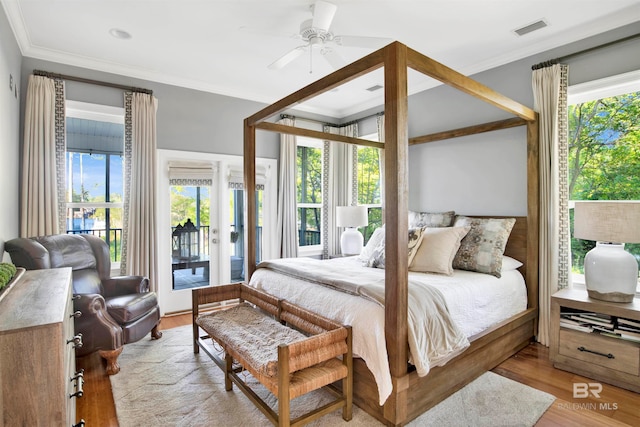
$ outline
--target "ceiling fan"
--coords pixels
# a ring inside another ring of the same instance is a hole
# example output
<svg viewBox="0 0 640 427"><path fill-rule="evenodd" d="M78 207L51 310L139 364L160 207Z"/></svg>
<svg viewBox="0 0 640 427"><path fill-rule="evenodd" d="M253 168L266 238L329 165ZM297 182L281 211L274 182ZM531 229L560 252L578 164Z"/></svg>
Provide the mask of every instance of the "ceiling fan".
<svg viewBox="0 0 640 427"><path fill-rule="evenodd" d="M336 35L331 31L330 27L337 10L337 5L323 0L317 0L314 4L310 6L312 13L312 18L301 23L299 33L296 37L301 39L306 43L291 50L270 64L267 68L276 70L284 67L308 51L310 52L310 62L312 58L313 49L318 48L322 57L335 69L342 68L347 62L335 51L334 46L341 46L371 48L379 48L393 40L387 38L358 36Z"/></svg>

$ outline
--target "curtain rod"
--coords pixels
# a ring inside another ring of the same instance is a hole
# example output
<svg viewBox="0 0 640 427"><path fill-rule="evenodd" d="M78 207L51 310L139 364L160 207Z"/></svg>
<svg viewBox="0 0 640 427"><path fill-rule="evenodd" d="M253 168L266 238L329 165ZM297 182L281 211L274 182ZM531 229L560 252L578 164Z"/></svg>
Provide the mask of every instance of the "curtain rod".
<svg viewBox="0 0 640 427"><path fill-rule="evenodd" d="M324 121L313 119L295 116L287 114L281 114L280 117L281 119L286 118L290 118L290 119L307 121L335 127L342 127L357 123L361 121L372 117L376 117L384 115L384 112L378 112L352 121L340 124L336 124Z"/></svg>
<svg viewBox="0 0 640 427"><path fill-rule="evenodd" d="M589 48L579 51L560 57L539 63L532 66L532 70L535 70L551 66L575 57L579 56L617 44L621 43L638 38L640 38L640 34L636 34L629 36L600 45Z"/></svg>
<svg viewBox="0 0 640 427"><path fill-rule="evenodd" d="M112 83L66 75L60 74L39 70L34 70L32 74L38 76L42 76L55 79L68 80L83 83L93 84L103 86L135 92L148 94L153 96L153 91L148 89L140 88Z"/></svg>

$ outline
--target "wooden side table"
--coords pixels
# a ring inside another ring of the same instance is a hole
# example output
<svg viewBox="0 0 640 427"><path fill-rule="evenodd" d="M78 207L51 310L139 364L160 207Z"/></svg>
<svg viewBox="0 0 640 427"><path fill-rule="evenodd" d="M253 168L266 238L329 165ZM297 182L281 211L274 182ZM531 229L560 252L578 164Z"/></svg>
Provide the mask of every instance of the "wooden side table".
<svg viewBox="0 0 640 427"><path fill-rule="evenodd" d="M615 321L619 318L628 319L640 322L640 299L636 298L630 303L614 303L590 298L585 290L569 289L564 289L552 295L551 304L551 328L550 357L555 367L564 370L640 393L640 343L607 336L596 332L584 332L566 328L560 326L560 313L566 311L582 311L607 315L612 317Z"/></svg>

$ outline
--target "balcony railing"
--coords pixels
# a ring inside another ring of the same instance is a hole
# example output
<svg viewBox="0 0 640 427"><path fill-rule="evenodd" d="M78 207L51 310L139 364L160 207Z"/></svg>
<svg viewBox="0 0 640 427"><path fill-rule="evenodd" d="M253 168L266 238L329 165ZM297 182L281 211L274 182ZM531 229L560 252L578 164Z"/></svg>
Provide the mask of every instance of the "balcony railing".
<svg viewBox="0 0 640 427"><path fill-rule="evenodd" d="M118 228L116 229L79 229L67 230L67 234L91 234L101 238L110 246L111 262L119 262L122 242L122 229ZM321 232L313 230L299 230L300 246L320 245ZM199 245L200 253L209 254L209 238L210 226L199 226ZM243 234L242 230L236 230L233 224L231 230L238 233L235 243L236 245L237 256L244 256L242 247L237 245L243 245ZM257 227L257 238L258 242L256 255L258 263L262 258L262 227ZM175 231L175 227L171 227L171 232Z"/></svg>
<svg viewBox="0 0 640 427"><path fill-rule="evenodd" d="M122 242L122 229L118 228L116 229L77 229L67 230L67 234L90 234L102 238L109 245L111 257L111 262L119 262Z"/></svg>

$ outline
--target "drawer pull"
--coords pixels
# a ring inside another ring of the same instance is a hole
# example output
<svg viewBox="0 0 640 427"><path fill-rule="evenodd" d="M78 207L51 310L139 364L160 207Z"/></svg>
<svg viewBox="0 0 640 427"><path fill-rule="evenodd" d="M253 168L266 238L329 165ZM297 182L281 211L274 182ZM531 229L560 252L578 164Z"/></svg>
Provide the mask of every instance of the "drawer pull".
<svg viewBox="0 0 640 427"><path fill-rule="evenodd" d="M79 300L81 297L81 295L79 294L75 294L72 296L72 300Z"/></svg>
<svg viewBox="0 0 640 427"><path fill-rule="evenodd" d="M82 316L82 312L78 310L78 311L73 312L75 313L70 314L70 318L78 318Z"/></svg>
<svg viewBox="0 0 640 427"><path fill-rule="evenodd" d="M610 359L614 359L615 358L613 354L609 353L607 354L591 350L587 349L583 346L579 347L576 349L582 352L586 352L601 356L606 357Z"/></svg>
<svg viewBox="0 0 640 427"><path fill-rule="evenodd" d="M73 343L74 348L78 348L82 347L83 343L82 340L82 334L80 333L76 335L71 339L67 340L67 344Z"/></svg>
<svg viewBox="0 0 640 427"><path fill-rule="evenodd" d="M77 424L74 424L70 427L85 427L85 422L82 418Z"/></svg>

